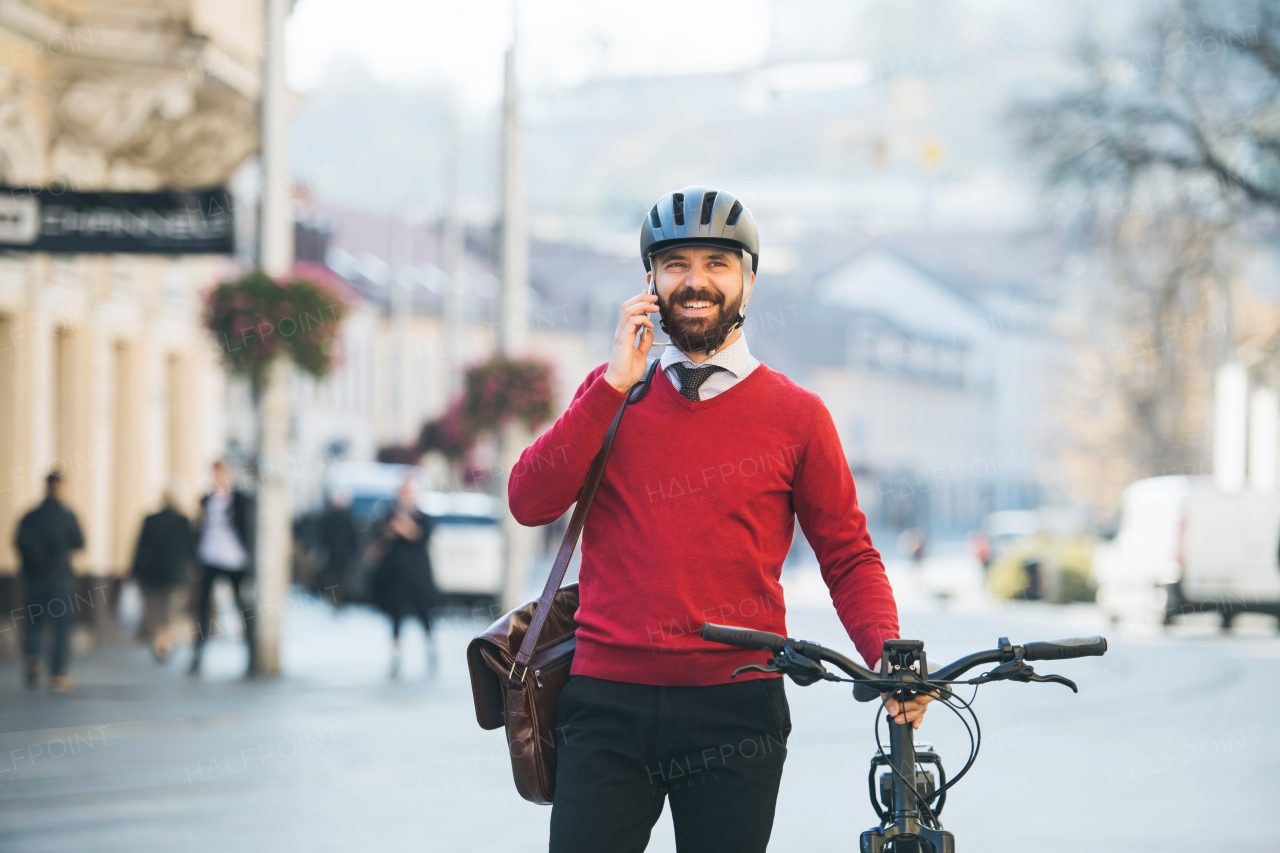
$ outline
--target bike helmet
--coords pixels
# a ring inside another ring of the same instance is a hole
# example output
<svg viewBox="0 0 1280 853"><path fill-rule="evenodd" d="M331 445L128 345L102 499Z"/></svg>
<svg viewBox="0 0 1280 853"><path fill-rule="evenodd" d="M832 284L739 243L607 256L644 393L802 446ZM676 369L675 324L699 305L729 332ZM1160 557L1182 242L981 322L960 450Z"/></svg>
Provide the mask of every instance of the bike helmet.
<svg viewBox="0 0 1280 853"><path fill-rule="evenodd" d="M705 246L735 249L751 255L751 273L758 267L759 239L756 224L750 212L733 194L700 186L694 186L665 195L652 207L642 226L640 241L640 252L646 271L651 271L651 259L654 254L676 246Z"/></svg>

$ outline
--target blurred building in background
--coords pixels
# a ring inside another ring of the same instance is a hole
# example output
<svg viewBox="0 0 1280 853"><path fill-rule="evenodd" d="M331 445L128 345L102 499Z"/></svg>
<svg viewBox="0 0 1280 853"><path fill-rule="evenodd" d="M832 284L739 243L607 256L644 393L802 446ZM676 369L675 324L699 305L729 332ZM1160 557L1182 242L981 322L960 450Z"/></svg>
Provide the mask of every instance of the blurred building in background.
<svg viewBox="0 0 1280 853"><path fill-rule="evenodd" d="M353 310L341 328L342 357L333 374L321 382L299 376L294 387L294 437L299 466L293 482L295 505L300 512L319 505L326 466L335 460L372 461L381 449L414 444L425 421L438 417L461 388L463 370L496 354L505 331L495 317L499 291L492 229L464 228L458 259L449 258L441 223L410 223L392 215L314 204L301 217L297 229L300 260L322 261L351 285L355 295ZM552 364L557 378L557 412L566 407L583 376L606 357L618 308L627 290L628 262L575 247L535 241L532 256L528 354ZM234 388L228 436L234 446L250 446L253 425L247 392ZM396 310L402 300L409 314L404 342L396 334ZM439 479L444 472L436 470L434 488L456 490L472 484ZM590 334L602 324L608 324L607 337Z"/></svg>
<svg viewBox="0 0 1280 853"><path fill-rule="evenodd" d="M760 276L747 329L757 356L822 396L832 413L874 534L894 534L912 526L939 538L958 539L977 526L984 514L1001 509L1034 507L1047 497L1039 462L1051 448L1054 410L1051 394L1068 350L1054 326L1063 284L1072 274L1062 240L1052 232L964 232L928 231L859 238L846 235L818 235L802 244L803 262L791 273Z"/></svg>
<svg viewBox="0 0 1280 853"><path fill-rule="evenodd" d="M93 599L111 598L116 580L127 571L141 518L156 509L165 483L175 476L186 482L189 509L210 463L223 450L223 375L200 321L201 293L224 273L227 261L214 255L54 254L0 253L0 607L11 608L17 565L11 535L18 518L43 495L43 477L52 466L64 468L67 501L83 524L87 546L74 560L83 585L106 588ZM258 0L193 0L187 3L115 2L48 2L0 3L0 183L8 187L44 187L75 192L169 190L223 185L256 148L261 12Z"/></svg>

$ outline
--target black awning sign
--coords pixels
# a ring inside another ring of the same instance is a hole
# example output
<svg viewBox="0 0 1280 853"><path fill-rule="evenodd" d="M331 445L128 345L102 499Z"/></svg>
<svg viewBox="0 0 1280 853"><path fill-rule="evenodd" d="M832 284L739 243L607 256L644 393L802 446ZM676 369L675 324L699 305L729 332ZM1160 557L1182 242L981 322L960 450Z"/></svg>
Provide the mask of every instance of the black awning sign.
<svg viewBox="0 0 1280 853"><path fill-rule="evenodd" d="M231 197L225 188L147 193L102 192L85 193L66 190L10 188L0 187L0 250L55 253L226 254L234 253L234 228Z"/></svg>

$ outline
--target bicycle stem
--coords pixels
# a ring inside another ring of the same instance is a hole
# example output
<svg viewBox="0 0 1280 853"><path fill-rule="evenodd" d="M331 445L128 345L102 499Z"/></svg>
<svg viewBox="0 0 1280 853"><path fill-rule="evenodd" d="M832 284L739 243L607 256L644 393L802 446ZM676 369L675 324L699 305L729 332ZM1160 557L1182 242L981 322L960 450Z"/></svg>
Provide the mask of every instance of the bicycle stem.
<svg viewBox="0 0 1280 853"><path fill-rule="evenodd" d="M895 821L908 833L917 833L920 827L917 794L914 784L907 785L905 779L915 780L916 757L914 742L914 728L911 722L897 723L891 721L889 731L891 755L890 759L897 772L893 777L895 809L893 815Z"/></svg>

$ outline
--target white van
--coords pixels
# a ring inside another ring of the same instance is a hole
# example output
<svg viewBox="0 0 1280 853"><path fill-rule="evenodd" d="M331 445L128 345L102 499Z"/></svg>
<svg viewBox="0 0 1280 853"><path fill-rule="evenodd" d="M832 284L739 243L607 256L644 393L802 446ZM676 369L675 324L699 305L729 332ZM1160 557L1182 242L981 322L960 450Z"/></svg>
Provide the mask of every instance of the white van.
<svg viewBox="0 0 1280 853"><path fill-rule="evenodd" d="M1236 614L1244 612L1270 613L1280 617L1280 494L1251 492L1225 493L1218 491L1209 477L1168 476L1145 479L1132 484L1123 492L1119 531L1113 540L1097 547L1092 570L1098 587L1097 602L1116 619L1157 615L1166 626L1178 615L1196 612L1217 612L1227 628Z"/></svg>
<svg viewBox="0 0 1280 853"><path fill-rule="evenodd" d="M433 527L429 548L435 582L438 589L447 596L473 603L494 604L501 600L504 577L504 540L501 522L501 505L497 498L483 493L461 492L424 492L419 496L418 507L432 519Z"/></svg>

